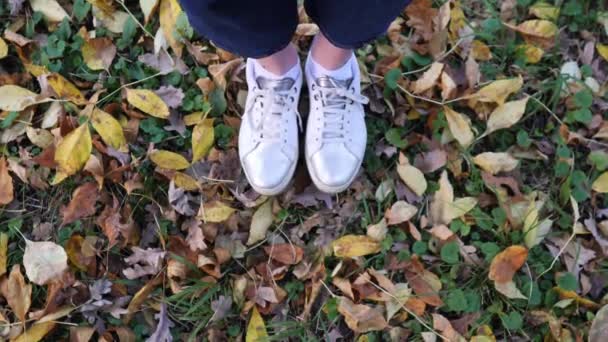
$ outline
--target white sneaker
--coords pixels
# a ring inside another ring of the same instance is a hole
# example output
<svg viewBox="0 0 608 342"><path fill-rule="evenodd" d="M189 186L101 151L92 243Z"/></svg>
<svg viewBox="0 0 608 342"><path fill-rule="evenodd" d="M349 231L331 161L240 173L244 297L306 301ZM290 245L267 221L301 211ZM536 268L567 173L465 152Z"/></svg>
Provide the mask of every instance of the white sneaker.
<svg viewBox="0 0 608 342"><path fill-rule="evenodd" d="M301 128L301 120L297 108L302 82L302 72L298 69L296 78L288 77L277 79L256 75L256 68L262 68L253 60L248 58L246 70L247 83L249 89L245 108L239 132L239 156L246 176L252 188L262 195L275 195L283 191L289 183L294 173L298 157L298 124ZM300 68L299 62L297 68Z"/></svg>
<svg viewBox="0 0 608 342"><path fill-rule="evenodd" d="M336 193L345 190L356 177L361 166L365 151L367 136L367 132L364 118L365 114L363 104L368 103L368 98L360 94L360 75L358 65L354 53L348 63L352 72L350 77L346 79L338 79L325 75L315 75L312 57L310 53L306 63L306 76L310 97L310 112L307 124L305 147L306 160L309 172L313 181L319 190L328 193Z"/></svg>

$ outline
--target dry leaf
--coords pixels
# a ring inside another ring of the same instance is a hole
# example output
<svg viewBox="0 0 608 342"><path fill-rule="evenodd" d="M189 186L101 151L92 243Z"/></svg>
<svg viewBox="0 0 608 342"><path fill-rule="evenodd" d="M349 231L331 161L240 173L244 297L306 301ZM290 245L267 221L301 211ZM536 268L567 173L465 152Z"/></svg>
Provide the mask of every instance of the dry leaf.
<svg viewBox="0 0 608 342"><path fill-rule="evenodd" d="M47 130L34 128L30 126L26 126L26 134L29 140L35 145L43 149L45 149L54 143L54 138L52 134Z"/></svg>
<svg viewBox="0 0 608 342"><path fill-rule="evenodd" d="M0 39L0 59L2 59L7 56L8 52L8 46L5 41L1 38Z"/></svg>
<svg viewBox="0 0 608 342"><path fill-rule="evenodd" d="M476 198L469 197L454 199L453 188L448 179L447 171L443 171L439 181L439 188L435 193L430 206L430 217L434 225L438 225L442 224L447 225L454 219L464 215L475 207L477 203Z"/></svg>
<svg viewBox="0 0 608 342"><path fill-rule="evenodd" d="M359 304L355 304L349 299L345 297L340 297L339 301L338 310L344 317L346 323L350 329L357 333L364 333L372 331L379 331L385 329L388 325L383 316L382 312L366 305Z"/></svg>
<svg viewBox="0 0 608 342"><path fill-rule="evenodd" d="M47 21L56 23L62 21L65 17L69 20L69 16L67 12L62 8L56 0L29 0L31 6L34 11L41 12L44 17Z"/></svg>
<svg viewBox="0 0 608 342"><path fill-rule="evenodd" d="M59 170L67 175L72 175L79 171L85 165L88 160L92 150L92 141L88 126L89 125L83 124L71 132L60 141L56 148L54 158L55 162L59 165Z"/></svg>
<svg viewBox="0 0 608 342"><path fill-rule="evenodd" d="M422 196L426 191L427 187L427 183L423 173L420 170L413 166L408 164L401 164L397 166L397 171L402 181L418 196Z"/></svg>
<svg viewBox="0 0 608 342"><path fill-rule="evenodd" d="M112 40L106 37L100 37L102 38L85 39L82 49L83 58L87 66L92 70L105 70L109 69L116 54L116 47L112 42Z"/></svg>
<svg viewBox="0 0 608 342"><path fill-rule="evenodd" d="M608 45L606 45L598 43L596 46L598 53L604 60L608 62Z"/></svg>
<svg viewBox="0 0 608 342"><path fill-rule="evenodd" d="M242 64L244 59L239 58L220 64L215 64L208 67L208 70L214 81L217 86L221 89L225 89L227 84L226 76L230 72L236 67Z"/></svg>
<svg viewBox="0 0 608 342"><path fill-rule="evenodd" d="M529 20L515 26L505 23L506 26L520 33L526 42L533 45L537 45L543 48L549 48L553 46L555 37L558 32L558 27L552 22L547 20L537 19L535 20Z"/></svg>
<svg viewBox="0 0 608 342"><path fill-rule="evenodd" d="M8 250L8 237L7 233L1 232L0 233L0 276L4 275L6 273L7 269L8 255L7 256Z"/></svg>
<svg viewBox="0 0 608 342"><path fill-rule="evenodd" d="M184 157L179 154L170 151L160 150L156 150L149 154L150 160L159 167L164 169L171 170L182 170L187 168L191 165Z"/></svg>
<svg viewBox="0 0 608 342"><path fill-rule="evenodd" d="M67 255L63 247L49 241L37 242L26 240L26 246L23 258L23 264L26 270L26 275L30 281L38 285L43 285L61 276L63 272L68 269L67 262Z"/></svg>
<svg viewBox="0 0 608 342"><path fill-rule="evenodd" d="M394 225L402 223L408 221L415 216L418 210L416 207L404 201L397 201L386 211L385 216L388 225Z"/></svg>
<svg viewBox="0 0 608 342"><path fill-rule="evenodd" d="M543 1L539 1L532 5L529 9L529 13L535 16L540 19L550 20L554 21L558 19L560 12L560 8Z"/></svg>
<svg viewBox="0 0 608 342"><path fill-rule="evenodd" d="M522 246L515 245L507 248L494 257L491 263L488 278L498 283L506 283L512 280L515 273L522 267L528 256L528 250Z"/></svg>
<svg viewBox="0 0 608 342"><path fill-rule="evenodd" d="M93 127L101 137L104 142L109 146L121 152L127 152L128 150L127 144L123 129L119 122L111 115L95 107L91 115L91 122Z"/></svg>
<svg viewBox="0 0 608 342"><path fill-rule="evenodd" d="M127 100L131 105L145 113L155 117L162 118L168 118L170 114L167 104L156 94L153 91L145 89L127 89L126 92L127 96ZM175 1L173 0L162 0L165 1Z"/></svg>
<svg viewBox="0 0 608 342"><path fill-rule="evenodd" d="M466 148L473 142L475 138L472 130L469 118L462 114L457 112L446 106L444 106L444 111L446 118L448 122L448 126L452 135L460 144L462 146Z"/></svg>
<svg viewBox="0 0 608 342"><path fill-rule="evenodd" d="M165 38L173 50L176 56L181 57L183 48L183 44L175 37L174 32L177 24L177 20L182 12L182 10L177 0L160 0L159 15L160 26L162 29Z"/></svg>
<svg viewBox="0 0 608 342"><path fill-rule="evenodd" d="M504 153L486 152L478 155L473 158L473 162L480 167L485 171L493 175L502 172L508 172L514 170L519 164L519 160L515 158L509 153Z"/></svg>
<svg viewBox="0 0 608 342"><path fill-rule="evenodd" d="M304 252L302 248L298 246L293 245L289 243L282 243L280 244L275 244L268 246L264 246L264 251L268 254L271 259L283 264L288 265L294 265L300 263L303 257Z"/></svg>
<svg viewBox="0 0 608 342"><path fill-rule="evenodd" d="M205 157L213 145L214 143L214 134L213 119L206 119L199 122L193 129L192 135L193 163Z"/></svg>
<svg viewBox="0 0 608 342"><path fill-rule="evenodd" d="M540 48L537 46L529 44L522 44L518 46L518 50L522 52L525 58L527 63L534 64L539 63L542 58L544 55L544 50Z"/></svg>
<svg viewBox="0 0 608 342"><path fill-rule="evenodd" d="M416 81L413 84L412 90L414 94L419 94L424 92L434 87L438 81L444 68L444 64L438 62L434 62L431 66L429 70L428 70Z"/></svg>
<svg viewBox="0 0 608 342"><path fill-rule="evenodd" d="M63 206L60 211L62 216L62 226L66 225L82 218L93 215L96 211L95 205L99 195L96 183L89 182L80 186L74 190L71 201L67 206Z"/></svg>
<svg viewBox="0 0 608 342"><path fill-rule="evenodd" d="M257 209L252 218L249 234L248 240L246 244L249 246L254 244L265 239L267 231L272 224L274 220L274 216L272 212L272 200L267 200Z"/></svg>
<svg viewBox="0 0 608 342"><path fill-rule="evenodd" d="M594 181L592 185L592 189L596 192L601 193L608 193L608 172L604 172ZM0 167L1 169L1 164ZM1 175L0 178L1 180Z"/></svg>
<svg viewBox="0 0 608 342"><path fill-rule="evenodd" d="M523 85L523 79L520 75L520 77L495 81L481 88L478 92L473 95L473 98L479 101L484 102L494 102L500 105L504 104L507 98L512 94L520 90Z"/></svg>
<svg viewBox="0 0 608 342"><path fill-rule="evenodd" d="M201 219L207 223L220 223L226 221L236 210L232 208L219 201L213 201L213 202L201 204L201 209L202 213L200 216Z"/></svg>
<svg viewBox="0 0 608 342"><path fill-rule="evenodd" d="M13 179L8 172L8 166L5 157L1 157L0 160L0 205L6 205L13 201L14 197Z"/></svg>
<svg viewBox="0 0 608 342"><path fill-rule="evenodd" d="M484 134L484 136L501 129L508 128L519 122L525 112L527 104L529 98L527 97L521 100L511 101L499 106L491 113L487 123L487 128Z"/></svg>
<svg viewBox="0 0 608 342"><path fill-rule="evenodd" d="M145 23L149 22L152 16L158 7L160 0L139 0L140 7L144 16Z"/></svg>
<svg viewBox="0 0 608 342"><path fill-rule="evenodd" d="M26 315L30 308L31 302L32 284L26 284L25 280L20 270L20 265L14 265L9 275L6 287L7 292L2 294L15 315L21 322L25 323Z"/></svg>
<svg viewBox="0 0 608 342"><path fill-rule="evenodd" d="M34 324L22 334L11 342L36 342L40 341L55 327L56 323L51 321L51 322L36 323Z"/></svg>
<svg viewBox="0 0 608 342"><path fill-rule="evenodd" d="M332 242L332 248L336 257L345 258L351 258L378 253L381 247L378 242L368 236L362 235L345 235Z"/></svg>
<svg viewBox="0 0 608 342"><path fill-rule="evenodd" d="M50 87L55 93L59 99L64 99L72 102L78 105L84 105L88 103L84 96L81 92L75 85L59 74L55 73L46 76L46 81Z"/></svg>
<svg viewBox="0 0 608 342"><path fill-rule="evenodd" d="M252 314L247 327L245 342L255 342L266 341L268 340L268 336L265 325L264 321L256 307L254 305L252 312Z"/></svg>
<svg viewBox="0 0 608 342"><path fill-rule="evenodd" d="M368 236L374 240L380 242L382 242L386 236L386 235L388 231L387 223L385 218L383 218L377 224L369 225L367 228L367 236Z"/></svg>
<svg viewBox="0 0 608 342"><path fill-rule="evenodd" d="M21 111L31 105L47 101L50 99L46 98L42 98L37 94L27 89L14 85L5 85L0 87L0 110L7 111Z"/></svg>

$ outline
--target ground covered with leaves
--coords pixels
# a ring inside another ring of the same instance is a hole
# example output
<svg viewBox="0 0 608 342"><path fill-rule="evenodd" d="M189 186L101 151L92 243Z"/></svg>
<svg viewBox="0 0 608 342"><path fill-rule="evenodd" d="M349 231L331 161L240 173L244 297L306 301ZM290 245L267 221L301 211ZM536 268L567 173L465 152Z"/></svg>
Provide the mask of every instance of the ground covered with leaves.
<svg viewBox="0 0 608 342"><path fill-rule="evenodd" d="M608 341L608 261L608 97L608 2L595 0L413 1L390 26L388 34L356 51L362 73L364 94L371 98L366 117L369 134L364 169L349 190L333 197L316 191L303 164L287 192L272 199L250 190L238 163L236 140L246 93L242 59L195 35L177 0L2 0L0 8L0 340L199 341L318 341L442 341ZM294 40L303 58L317 28L302 11ZM300 111L307 114L305 94Z"/></svg>

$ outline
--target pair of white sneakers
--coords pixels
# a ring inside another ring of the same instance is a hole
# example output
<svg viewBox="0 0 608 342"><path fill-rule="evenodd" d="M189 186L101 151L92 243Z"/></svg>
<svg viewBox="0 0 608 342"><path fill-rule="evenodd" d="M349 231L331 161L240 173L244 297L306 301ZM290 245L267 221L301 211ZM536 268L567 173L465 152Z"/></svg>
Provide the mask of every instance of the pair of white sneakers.
<svg viewBox="0 0 608 342"><path fill-rule="evenodd" d="M292 178L296 168L299 153L298 140L298 127L302 128L302 120L297 108L303 80L300 64L283 78L261 76L264 72L256 72L261 67L255 60L249 59L247 63L246 75L249 90L239 134L239 156L248 181L255 191L264 195L275 195L281 193L287 186ZM367 137L363 105L369 100L360 93L360 73L354 53L347 63L349 78L340 79L319 73L313 66L314 62L309 54L305 68L305 72L310 98L310 110L307 123L305 142L305 157L311 178L319 190L328 193L337 193L347 189L356 176L361 166L365 150Z"/></svg>

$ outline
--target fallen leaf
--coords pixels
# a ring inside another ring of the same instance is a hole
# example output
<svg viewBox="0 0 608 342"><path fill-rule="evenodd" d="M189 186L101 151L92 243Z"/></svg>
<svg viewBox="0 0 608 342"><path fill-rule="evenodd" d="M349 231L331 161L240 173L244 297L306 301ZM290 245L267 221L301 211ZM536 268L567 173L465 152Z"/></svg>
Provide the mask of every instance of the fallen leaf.
<svg viewBox="0 0 608 342"><path fill-rule="evenodd" d="M95 17L103 27L114 33L119 34L123 33L124 28L127 22L130 18L129 14L123 11L117 10L113 11L111 14L105 14L101 9L96 6L93 6L92 11Z"/></svg>
<svg viewBox="0 0 608 342"><path fill-rule="evenodd" d="M271 259L276 261L285 265L294 265L300 263L303 257L304 252L302 248L298 246L293 245L289 243L283 243L279 244L275 244L268 246L264 246L264 250Z"/></svg>
<svg viewBox="0 0 608 342"><path fill-rule="evenodd" d="M183 156L174 152L162 150L156 150L149 154L150 160L159 167L164 169L171 170L182 170L187 168L191 165Z"/></svg>
<svg viewBox="0 0 608 342"><path fill-rule="evenodd" d="M471 44L471 46L470 57L476 60L481 61L488 61L492 59L492 54L490 48L483 42L479 40L474 40Z"/></svg>
<svg viewBox="0 0 608 342"><path fill-rule="evenodd" d="M4 275L6 273L7 269L8 257L7 252L8 254L8 237L7 233L1 232L0 233L0 276Z"/></svg>
<svg viewBox="0 0 608 342"><path fill-rule="evenodd" d="M558 19L560 12L560 8L543 1L539 1L532 5L529 9L529 13L535 16L540 19L550 20L554 21Z"/></svg>
<svg viewBox="0 0 608 342"><path fill-rule="evenodd" d="M99 37L101 38L85 39L82 49L83 58L87 66L92 70L107 70L111 65L117 51L116 47L112 42L112 40L106 37Z"/></svg>
<svg viewBox="0 0 608 342"><path fill-rule="evenodd" d="M266 341L268 340L268 336L265 325L264 321L256 307L254 305L252 312L251 317L248 324L246 334L246 342L255 342Z"/></svg>
<svg viewBox="0 0 608 342"><path fill-rule="evenodd" d="M604 172L593 182L592 187L593 190L599 193L608 193L608 172ZM1 164L0 167L1 169Z"/></svg>
<svg viewBox="0 0 608 342"><path fill-rule="evenodd" d="M201 209L202 215L199 216L203 221L211 223L220 223L226 221L236 210L219 201L212 201L214 202L204 203L201 205Z"/></svg>
<svg viewBox="0 0 608 342"><path fill-rule="evenodd" d="M272 212L272 200L270 199L264 202L255 212L252 218L249 232L249 236L246 244L249 246L254 244L265 239L268 230L272 224L274 220L274 216Z"/></svg>
<svg viewBox="0 0 608 342"><path fill-rule="evenodd" d="M126 92L127 96L127 100L131 105L145 113L155 117L162 118L168 118L170 114L168 106L163 101L160 97L151 90L143 89L127 89ZM174 0L162 0L165 1L176 1Z"/></svg>
<svg viewBox="0 0 608 342"><path fill-rule="evenodd" d="M431 66L429 70L428 70L416 81L413 84L412 90L414 94L419 94L424 92L434 87L437 83L442 73L444 66L444 64L438 62L434 62Z"/></svg>
<svg viewBox="0 0 608 342"><path fill-rule="evenodd" d="M467 340L462 337L453 327L449 320L443 316L434 312L432 315L433 319L433 328L441 332L447 341L454 342L466 342Z"/></svg>
<svg viewBox="0 0 608 342"><path fill-rule="evenodd" d="M40 341L55 327L56 323L52 321L49 322L35 323L31 326L24 332L11 342L36 342Z"/></svg>
<svg viewBox="0 0 608 342"><path fill-rule="evenodd" d="M64 226L82 218L95 214L96 210L95 205L99 195L96 183L91 182L87 182L74 190L71 201L67 206L63 206L60 211L62 216L62 226Z"/></svg>
<svg viewBox="0 0 608 342"><path fill-rule="evenodd" d="M92 141L88 125L83 124L64 137L59 143L55 151L54 160L58 165L60 171L69 176L74 174L84 167L84 166L88 160L92 150Z"/></svg>
<svg viewBox="0 0 608 342"><path fill-rule="evenodd" d="M154 332L150 336L146 341L153 342L171 342L173 338L170 328L174 327L174 323L169 319L167 312L167 305L164 301L161 305L160 312L154 315L158 320L157 326Z"/></svg>
<svg viewBox="0 0 608 342"><path fill-rule="evenodd" d="M506 26L520 33L528 44L538 45L542 48L549 48L553 46L555 37L558 32L558 27L551 21L539 19L535 19L526 21L516 26L505 23Z"/></svg>
<svg viewBox="0 0 608 342"><path fill-rule="evenodd" d="M369 306L360 304L355 304L349 299L345 297L340 297L339 300L338 310L344 317L345 322L351 330L357 333L364 333L372 331L379 331L385 329L388 324L384 318L381 311L375 309Z"/></svg>
<svg viewBox="0 0 608 342"><path fill-rule="evenodd" d="M473 162L485 171L493 175L502 172L509 172L515 169L519 164L519 160L515 158L509 153L502 152L498 153L494 152L485 152L475 156L473 159Z"/></svg>
<svg viewBox="0 0 608 342"><path fill-rule="evenodd" d="M54 138L52 134L47 130L34 128L30 126L26 126L26 134L29 140L35 145L43 149L45 149L54 143Z"/></svg>
<svg viewBox="0 0 608 342"><path fill-rule="evenodd" d="M487 128L484 134L484 136L501 129L508 128L519 122L525 112L525 111L529 97L523 98L525 99L505 103L499 106L491 113L487 123Z"/></svg>
<svg viewBox="0 0 608 342"><path fill-rule="evenodd" d="M512 94L520 90L523 85L523 79L520 75L520 77L495 81L481 88L478 92L473 95L473 98L479 101L484 102L494 102L500 105L504 104L507 98Z"/></svg>
<svg viewBox="0 0 608 342"><path fill-rule="evenodd" d="M0 160L0 205L6 205L13 201L14 197L14 193L13 180L8 171L8 165L4 156Z"/></svg>
<svg viewBox="0 0 608 342"><path fill-rule="evenodd" d="M471 124L469 118L462 114L457 112L446 106L443 107L448 124L449 129L452 135L460 144L462 146L466 148L473 142L475 138L473 132L471 128Z"/></svg>
<svg viewBox="0 0 608 342"><path fill-rule="evenodd" d="M606 45L598 43L596 46L598 53L604 60L608 62L608 45Z"/></svg>
<svg viewBox="0 0 608 342"><path fill-rule="evenodd" d="M0 39L0 59L2 59L7 56L8 52L8 46L5 41L1 38Z"/></svg>
<svg viewBox="0 0 608 342"><path fill-rule="evenodd" d="M183 43L176 38L174 32L177 25L177 21L181 13L183 12L177 0L160 0L159 17L160 26L166 40L173 50L176 56L181 57L183 48Z"/></svg>
<svg viewBox="0 0 608 342"><path fill-rule="evenodd" d="M541 60L544 55L544 50L540 48L537 46L529 44L522 44L517 47L519 51L521 51L523 54L527 63L534 64L535 64L541 61Z"/></svg>
<svg viewBox="0 0 608 342"><path fill-rule="evenodd" d="M413 166L408 164L399 164L397 167L397 171L402 181L418 196L422 196L426 192L427 186L427 182L423 174L420 170Z"/></svg>
<svg viewBox="0 0 608 342"><path fill-rule="evenodd" d="M514 275L523 265L528 255L528 250L522 246L514 245L507 248L494 257L491 263L488 278L498 283L505 283L511 281Z"/></svg>
<svg viewBox="0 0 608 342"><path fill-rule="evenodd" d="M589 337L588 342L601 342L605 341L608 333L608 305L604 305L601 309L597 311L594 318L589 331Z"/></svg>
<svg viewBox="0 0 608 342"><path fill-rule="evenodd" d="M371 238L376 241L381 242L384 240L388 231L387 223L385 217L378 222L378 223L371 225L368 226L366 230L367 230L367 236Z"/></svg>
<svg viewBox="0 0 608 342"><path fill-rule="evenodd" d="M336 257L345 258L351 258L378 253L381 248L380 244L376 241L369 237L364 235L345 235L332 242L332 248Z"/></svg>
<svg viewBox="0 0 608 342"><path fill-rule="evenodd" d="M504 295L508 298L513 299L527 299L527 297L521 293L521 292L516 286L515 282L512 280L505 282L495 282L494 284L497 291Z"/></svg>
<svg viewBox="0 0 608 342"><path fill-rule="evenodd" d="M133 267L124 268L122 271L126 278L130 280L140 278L147 275L155 275L161 271L166 252L158 248L150 248L144 249L135 246L131 247L133 254L123 260Z"/></svg>
<svg viewBox="0 0 608 342"><path fill-rule="evenodd" d="M23 264L25 268L28 279L32 282L38 285L43 285L61 276L63 272L68 269L67 262L67 255L63 247L49 241L37 242L26 240L26 246L23 258Z"/></svg>
<svg viewBox="0 0 608 342"><path fill-rule="evenodd" d="M127 143L122 126L120 124L113 116L97 108L94 108L91 117L91 122L93 127L101 137L104 142L109 146L121 152L127 152L128 150Z"/></svg>
<svg viewBox="0 0 608 342"><path fill-rule="evenodd" d="M216 85L221 89L225 89L227 85L227 79L226 81L227 74L235 68L243 63L243 58L239 58L220 64L215 64L208 67L209 74L211 75Z"/></svg>
<svg viewBox="0 0 608 342"><path fill-rule="evenodd" d="M0 110L7 111L21 111L30 106L38 103L45 102L49 100L48 98L42 98L37 94L27 89L14 85L4 85L0 87Z"/></svg>
<svg viewBox="0 0 608 342"><path fill-rule="evenodd" d="M151 17L157 9L159 4L160 0L139 0L140 7L144 16L144 22L147 23L151 18Z"/></svg>
<svg viewBox="0 0 608 342"><path fill-rule="evenodd" d="M20 270L20 266L17 264L12 267L6 286L6 293L3 294L9 306L17 318L25 325L26 315L30 308L31 302L32 284L26 284L25 280Z"/></svg>
<svg viewBox="0 0 608 342"><path fill-rule="evenodd" d="M55 73L46 76L46 81L50 87L55 93L59 99L64 99L72 102L78 105L84 105L88 103L84 96L81 92L75 85L59 74Z"/></svg>
<svg viewBox="0 0 608 342"><path fill-rule="evenodd" d="M394 225L409 221L413 217L415 216L418 210L416 207L404 201L397 201L386 211L385 216L388 225Z"/></svg>
<svg viewBox="0 0 608 342"><path fill-rule="evenodd" d="M213 119L205 119L198 123L193 129L192 135L193 163L205 157L213 145L215 140L214 135Z"/></svg>
<svg viewBox="0 0 608 342"><path fill-rule="evenodd" d="M69 18L68 14L61 6L56 0L30 0L30 5L34 11L41 12L45 19L50 22L61 22L65 18Z"/></svg>

